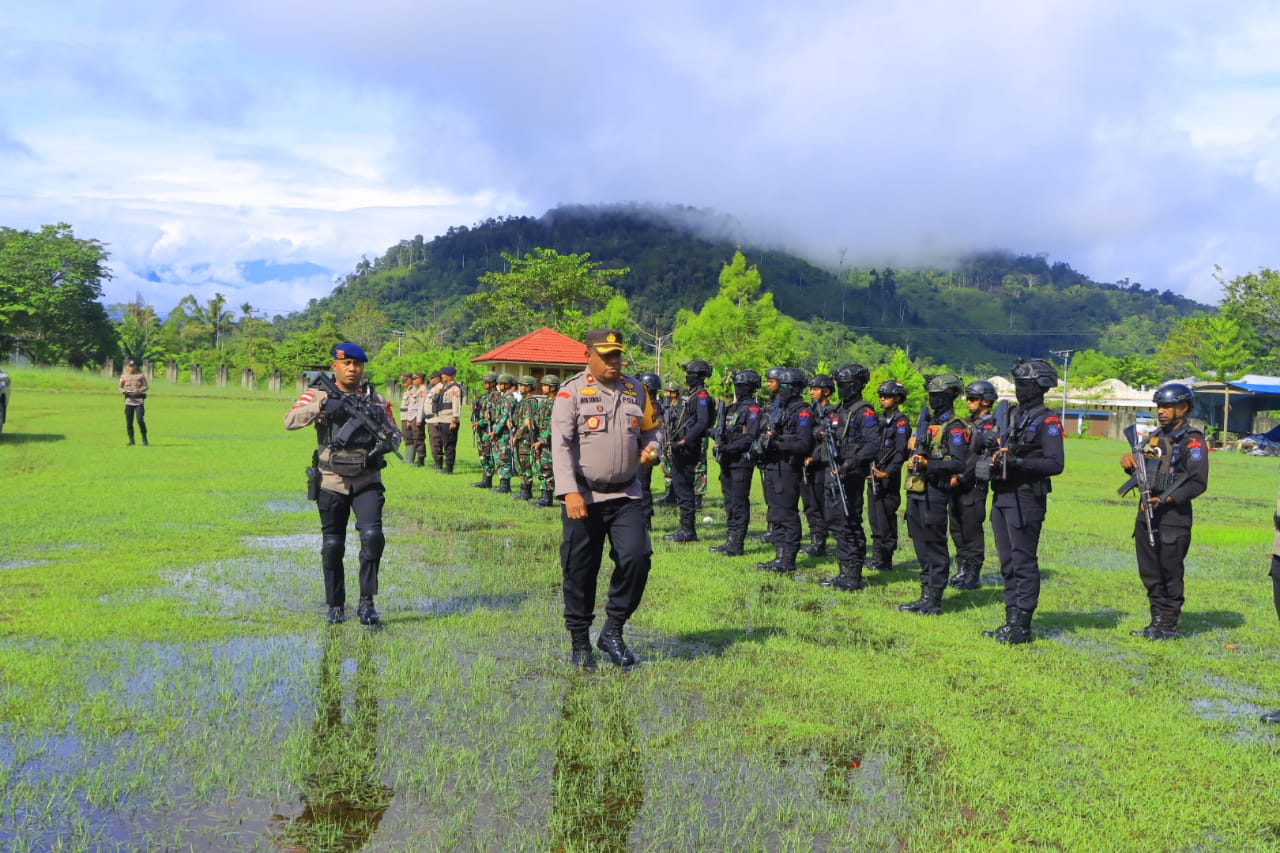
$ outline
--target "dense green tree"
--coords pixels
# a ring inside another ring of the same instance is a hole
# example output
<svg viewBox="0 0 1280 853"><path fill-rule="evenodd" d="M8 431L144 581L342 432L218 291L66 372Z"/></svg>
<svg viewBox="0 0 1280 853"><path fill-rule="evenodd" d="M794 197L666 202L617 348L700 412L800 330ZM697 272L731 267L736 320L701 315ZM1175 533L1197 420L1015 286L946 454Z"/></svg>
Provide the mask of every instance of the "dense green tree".
<svg viewBox="0 0 1280 853"><path fill-rule="evenodd" d="M1216 267L1215 277L1223 286L1223 310L1250 326L1259 334L1274 342L1280 342L1280 271L1268 268L1260 268L1257 273L1250 273L1225 281L1221 267Z"/></svg>
<svg viewBox="0 0 1280 853"><path fill-rule="evenodd" d="M386 314L378 308L372 300L359 300L340 325L342 334L346 339L359 344L371 353L378 352L387 341L390 324Z"/></svg>
<svg viewBox="0 0 1280 853"><path fill-rule="evenodd" d="M1223 382L1235 380L1248 371L1257 358L1259 343L1252 331L1235 318L1224 314L1195 317L1179 323L1160 350L1157 358L1173 376L1191 375L1199 379Z"/></svg>
<svg viewBox="0 0 1280 853"><path fill-rule="evenodd" d="M122 356L139 360L157 360L163 357L164 350L160 345L160 323L153 307L146 304L139 293L134 301L120 306L121 321L116 330Z"/></svg>
<svg viewBox="0 0 1280 853"><path fill-rule="evenodd" d="M21 350L37 362L50 363L65 362L76 366L105 360L113 355L118 344L111 323L100 301L103 282L112 277L106 262L109 255L101 241L76 238L68 223L44 226L37 232L0 228L0 348Z"/></svg>
<svg viewBox="0 0 1280 853"><path fill-rule="evenodd" d="M907 390L909 396L901 408L913 421L922 405L927 401L924 376L902 348L895 348L887 362L871 369L871 377L864 395L879 410L877 391L880 384L889 379L895 379L903 384Z"/></svg>
<svg viewBox="0 0 1280 853"><path fill-rule="evenodd" d="M574 318L605 305L617 292L611 283L627 273L629 269L604 269L587 254L562 255L554 249L536 248L522 257L501 253L509 268L506 272L487 272L479 278L483 290L465 298L465 304L476 316L471 328L489 340L503 339L533 331L543 326L559 329Z"/></svg>

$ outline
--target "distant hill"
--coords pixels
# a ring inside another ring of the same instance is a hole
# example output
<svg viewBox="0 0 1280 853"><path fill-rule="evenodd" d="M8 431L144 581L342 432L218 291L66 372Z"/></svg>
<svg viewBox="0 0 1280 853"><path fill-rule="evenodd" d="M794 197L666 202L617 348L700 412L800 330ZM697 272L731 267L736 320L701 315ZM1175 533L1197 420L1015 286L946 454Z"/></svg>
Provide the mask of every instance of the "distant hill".
<svg viewBox="0 0 1280 853"><path fill-rule="evenodd" d="M846 268L842 277L785 251L742 245L749 263L757 265L780 310L800 321L839 323L853 336L861 334L959 368L1007 364L1012 355L1044 354L1048 349L1092 348L1114 356L1149 354L1176 320L1211 309L1167 290L1144 289L1136 283L1095 283L1063 262L1051 262L1044 256L995 251L974 254L945 269ZM426 316L459 343L470 338L470 317L461 304L464 297L476 291L481 274L503 268L502 252L520 256L538 246L566 253L586 253L605 266L632 269L618 284L642 324L669 326L679 308L697 308L718 290L718 273L737 248L732 221L691 208L624 205L558 207L539 217L491 219L470 227L456 227L429 242L419 236L390 247L380 259L362 261L331 293L286 320L287 326L312 326L328 311L341 318L361 300L374 300L394 323L415 329Z"/></svg>

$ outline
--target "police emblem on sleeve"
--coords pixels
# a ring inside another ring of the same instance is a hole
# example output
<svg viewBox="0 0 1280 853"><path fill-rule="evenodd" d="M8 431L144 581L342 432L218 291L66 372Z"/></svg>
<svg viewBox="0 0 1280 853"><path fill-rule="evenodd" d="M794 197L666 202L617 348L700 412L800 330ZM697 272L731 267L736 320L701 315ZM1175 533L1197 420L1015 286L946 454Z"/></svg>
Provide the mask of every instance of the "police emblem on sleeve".
<svg viewBox="0 0 1280 853"><path fill-rule="evenodd" d="M588 430L595 430L599 428L600 424L600 417L593 415L588 417L585 423Z"/></svg>

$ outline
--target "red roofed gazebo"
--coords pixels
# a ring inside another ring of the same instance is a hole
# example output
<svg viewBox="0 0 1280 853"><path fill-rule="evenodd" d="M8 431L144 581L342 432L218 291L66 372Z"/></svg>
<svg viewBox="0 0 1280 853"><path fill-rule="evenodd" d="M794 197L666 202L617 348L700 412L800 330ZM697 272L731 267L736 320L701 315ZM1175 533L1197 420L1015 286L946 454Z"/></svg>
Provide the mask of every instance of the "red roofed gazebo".
<svg viewBox="0 0 1280 853"><path fill-rule="evenodd" d="M472 363L483 366L493 371L510 373L518 377L524 373L540 377L546 373L556 373L562 380L584 369L587 363L585 344L548 327L544 327L500 345L489 351L471 359Z"/></svg>

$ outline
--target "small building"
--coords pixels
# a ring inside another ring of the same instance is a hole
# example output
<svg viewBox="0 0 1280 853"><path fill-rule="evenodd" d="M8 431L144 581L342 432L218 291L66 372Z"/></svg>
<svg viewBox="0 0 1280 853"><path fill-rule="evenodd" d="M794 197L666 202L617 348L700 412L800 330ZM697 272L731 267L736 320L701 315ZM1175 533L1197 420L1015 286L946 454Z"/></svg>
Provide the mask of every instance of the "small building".
<svg viewBox="0 0 1280 853"><path fill-rule="evenodd" d="M1266 432L1276 423L1264 413L1280 410L1280 377L1250 374L1229 382L1201 382L1193 385L1198 411L1209 426L1221 428L1226 421L1226 432L1241 435Z"/></svg>
<svg viewBox="0 0 1280 853"><path fill-rule="evenodd" d="M569 337L548 327L544 327L500 345L471 359L472 363L499 373L509 373L517 377L526 374L538 377L553 372L563 380L585 369L587 362L586 347L583 342Z"/></svg>

